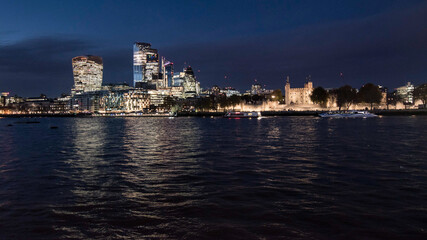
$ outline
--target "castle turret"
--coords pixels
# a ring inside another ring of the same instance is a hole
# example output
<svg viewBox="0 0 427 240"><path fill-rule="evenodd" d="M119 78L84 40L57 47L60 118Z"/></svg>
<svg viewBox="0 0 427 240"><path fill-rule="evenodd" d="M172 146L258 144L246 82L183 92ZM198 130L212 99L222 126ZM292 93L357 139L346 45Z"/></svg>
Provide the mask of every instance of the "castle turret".
<svg viewBox="0 0 427 240"><path fill-rule="evenodd" d="M286 79L285 90L285 104L290 104L290 82L289 77L288 75Z"/></svg>

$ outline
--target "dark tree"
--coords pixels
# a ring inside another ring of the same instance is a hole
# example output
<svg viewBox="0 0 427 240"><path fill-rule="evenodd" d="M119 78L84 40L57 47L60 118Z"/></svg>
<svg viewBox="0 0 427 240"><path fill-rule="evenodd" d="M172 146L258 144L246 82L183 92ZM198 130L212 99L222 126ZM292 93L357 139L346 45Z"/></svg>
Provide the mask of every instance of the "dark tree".
<svg viewBox="0 0 427 240"><path fill-rule="evenodd" d="M224 109L230 105L230 104L227 97L224 95L220 95L219 97L218 95L217 101L219 104L220 108L223 108Z"/></svg>
<svg viewBox="0 0 427 240"><path fill-rule="evenodd" d="M164 101L163 105L165 109L170 110L171 110L171 109L176 103L175 99L174 98L170 96L166 96L164 99Z"/></svg>
<svg viewBox="0 0 427 240"><path fill-rule="evenodd" d="M240 104L241 100L241 98L240 97L236 95L232 95L232 96L228 98L229 105L230 104L233 108L233 110L235 106L239 104Z"/></svg>
<svg viewBox="0 0 427 240"><path fill-rule="evenodd" d="M256 102L255 103L263 99L262 98L262 97L257 94L256 94L251 97L252 101Z"/></svg>
<svg viewBox="0 0 427 240"><path fill-rule="evenodd" d="M423 107L426 108L427 96L427 83L425 83L421 85L416 87L413 92L413 96L415 100L421 100L423 104Z"/></svg>
<svg viewBox="0 0 427 240"><path fill-rule="evenodd" d="M310 96L311 101L312 101L317 104L321 105L321 107L326 107L326 106L329 96L328 92L322 87L318 87L316 88L315 88Z"/></svg>
<svg viewBox="0 0 427 240"><path fill-rule="evenodd" d="M387 109L389 109L389 105L391 105L395 106L395 109L398 102L402 102L403 100L400 95L399 96L395 90L393 93L391 93L387 94Z"/></svg>
<svg viewBox="0 0 427 240"><path fill-rule="evenodd" d="M368 84L363 85L360 90L358 94L358 96L361 102L364 102L370 104L370 108L372 111L373 107L373 104L380 104L382 99L382 94L378 86L375 85L371 83L366 83Z"/></svg>
<svg viewBox="0 0 427 240"><path fill-rule="evenodd" d="M242 95L241 98L242 100L246 102L246 103L251 102L251 96L249 95Z"/></svg>
<svg viewBox="0 0 427 240"><path fill-rule="evenodd" d="M340 111L342 107L346 107L345 108L347 111L351 105L356 102L357 96L357 94L356 89L355 89L348 85L345 85L336 90L337 100L337 104L339 108Z"/></svg>
<svg viewBox="0 0 427 240"><path fill-rule="evenodd" d="M271 95L272 100L278 101L281 102L283 101L283 97L282 92L280 89L276 89L276 91L275 89Z"/></svg>
<svg viewBox="0 0 427 240"><path fill-rule="evenodd" d="M212 109L215 109L214 98L212 97L200 97L196 103L196 108L201 111L208 111Z"/></svg>

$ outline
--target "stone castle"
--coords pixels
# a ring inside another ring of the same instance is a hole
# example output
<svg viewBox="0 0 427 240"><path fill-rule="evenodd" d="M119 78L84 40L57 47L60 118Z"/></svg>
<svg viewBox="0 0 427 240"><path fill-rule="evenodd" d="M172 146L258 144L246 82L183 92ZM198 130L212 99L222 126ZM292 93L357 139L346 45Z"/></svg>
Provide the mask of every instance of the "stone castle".
<svg viewBox="0 0 427 240"><path fill-rule="evenodd" d="M289 105L292 104L304 105L309 104L313 104L313 103L310 98L310 96L313 90L313 84L311 81L311 75L306 78L307 82L305 83L303 88L291 88L290 85L289 76L287 76L285 87L285 104Z"/></svg>

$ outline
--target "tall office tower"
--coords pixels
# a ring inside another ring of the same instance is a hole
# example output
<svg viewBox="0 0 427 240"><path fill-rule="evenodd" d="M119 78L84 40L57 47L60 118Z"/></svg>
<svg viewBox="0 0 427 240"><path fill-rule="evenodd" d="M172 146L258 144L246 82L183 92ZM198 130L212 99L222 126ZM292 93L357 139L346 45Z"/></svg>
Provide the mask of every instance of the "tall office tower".
<svg viewBox="0 0 427 240"><path fill-rule="evenodd" d="M133 47L134 57L134 64L133 68L134 76L134 87L140 87L143 83L147 84L147 83L151 84L155 80L159 79L159 61L157 49L152 49L150 43L144 43L136 42Z"/></svg>
<svg viewBox="0 0 427 240"><path fill-rule="evenodd" d="M72 94L86 92L102 90L101 89L103 74L103 62L101 57L88 55L89 56L83 56L73 57L72 61L74 80L74 86L72 90Z"/></svg>
<svg viewBox="0 0 427 240"><path fill-rule="evenodd" d="M199 94L200 92L200 86L196 79L193 71L191 67L189 65L188 67L184 69L184 81L182 85L184 89L184 97L193 97Z"/></svg>
<svg viewBox="0 0 427 240"><path fill-rule="evenodd" d="M414 103L413 92L415 88L414 87L409 81L406 86L401 86L403 87L396 88L397 95L403 100L403 103L407 103L412 104Z"/></svg>
<svg viewBox="0 0 427 240"><path fill-rule="evenodd" d="M164 82L165 87L172 87L172 82L174 73L174 69L173 62L171 62L167 60L164 58L162 58L162 70Z"/></svg>

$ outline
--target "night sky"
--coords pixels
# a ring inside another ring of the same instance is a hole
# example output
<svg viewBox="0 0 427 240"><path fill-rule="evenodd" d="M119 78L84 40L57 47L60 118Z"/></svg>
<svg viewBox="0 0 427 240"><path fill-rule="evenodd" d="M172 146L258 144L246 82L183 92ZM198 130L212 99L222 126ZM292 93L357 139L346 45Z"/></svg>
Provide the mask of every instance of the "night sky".
<svg viewBox="0 0 427 240"><path fill-rule="evenodd" d="M314 85L329 88L349 84L357 88L368 82L384 85L390 89L405 85L408 80L416 85L427 82L427 1L396 0L318 1L273 1L229 1L77 1L33 1L0 1L0 91L6 91L23 96L37 96L42 92L51 97L70 92L73 82L71 58L80 55L98 55L104 59L104 83L126 82L132 85L132 45L135 41L148 42L163 56L175 63L175 71L179 71L186 65L192 66L202 87L221 86L232 86L240 90L248 90L255 79L270 89L284 88L285 76L290 75L292 87L302 87L307 74L311 74Z"/></svg>

